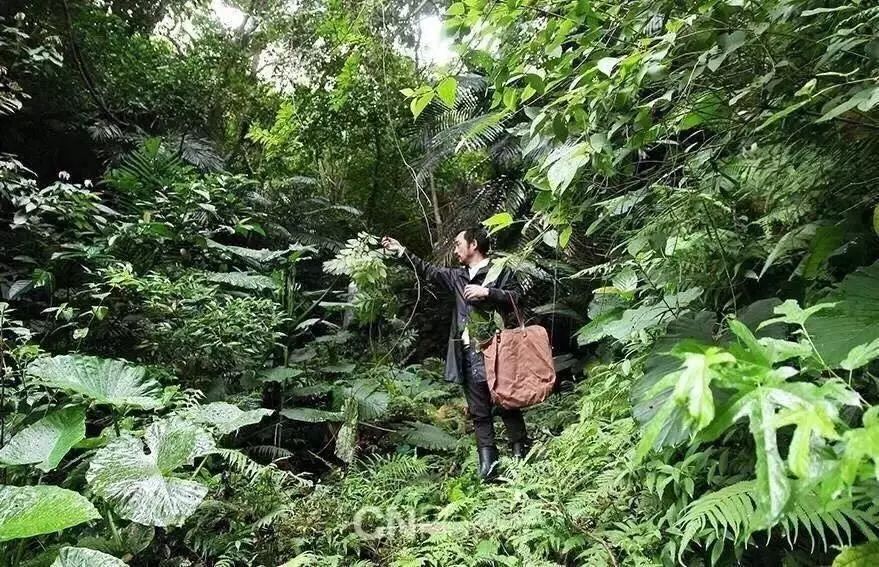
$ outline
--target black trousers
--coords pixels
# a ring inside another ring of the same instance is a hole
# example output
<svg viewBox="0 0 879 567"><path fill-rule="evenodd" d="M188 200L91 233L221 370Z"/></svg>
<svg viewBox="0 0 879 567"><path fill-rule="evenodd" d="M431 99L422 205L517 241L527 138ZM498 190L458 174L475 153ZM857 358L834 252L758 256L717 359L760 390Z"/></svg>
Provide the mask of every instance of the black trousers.
<svg viewBox="0 0 879 567"><path fill-rule="evenodd" d="M493 404L485 376L483 355L465 347L463 359L463 368L465 377L464 390L470 415L474 425L477 447L495 446L494 412L501 416L505 426L509 443L523 442L527 441L527 431L521 410L517 409L509 410Z"/></svg>

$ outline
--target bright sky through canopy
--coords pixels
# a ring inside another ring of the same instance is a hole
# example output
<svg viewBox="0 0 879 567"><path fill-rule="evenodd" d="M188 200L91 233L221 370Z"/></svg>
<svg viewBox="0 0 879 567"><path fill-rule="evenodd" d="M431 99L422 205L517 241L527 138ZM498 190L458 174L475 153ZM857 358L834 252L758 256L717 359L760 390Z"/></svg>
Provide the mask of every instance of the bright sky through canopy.
<svg viewBox="0 0 879 567"><path fill-rule="evenodd" d="M423 61L429 62L435 65L444 65L450 62L454 57L454 53L451 49L452 41L443 35L442 22L440 16L432 15L421 19L419 27L421 38L420 43L419 58ZM218 20L227 28L237 28L243 23L245 15L241 10L228 4L222 0L212 0L211 7Z"/></svg>

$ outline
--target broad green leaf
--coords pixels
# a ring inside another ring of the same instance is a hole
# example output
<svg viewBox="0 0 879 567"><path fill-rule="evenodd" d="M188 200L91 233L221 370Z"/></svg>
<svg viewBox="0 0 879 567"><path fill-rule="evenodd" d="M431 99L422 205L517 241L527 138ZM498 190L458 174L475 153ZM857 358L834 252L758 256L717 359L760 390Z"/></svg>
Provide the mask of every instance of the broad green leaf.
<svg viewBox="0 0 879 567"><path fill-rule="evenodd" d="M707 64L708 68L713 72L720 68L720 67L727 57L744 45L746 38L746 33L740 29L734 32L721 34L718 39L718 45L720 48L720 54L709 60Z"/></svg>
<svg viewBox="0 0 879 567"><path fill-rule="evenodd" d="M716 347L709 347L702 353L685 353L682 371L679 376L672 396L675 402L685 406L689 416L694 424L694 430L698 431L708 426L714 418L714 400L710 385L715 372L713 366L735 362L735 358L731 354Z"/></svg>
<svg viewBox="0 0 879 567"><path fill-rule="evenodd" d="M617 318L612 314L597 321L592 321L578 331L578 343L583 344L596 341L606 337L611 337L620 341L626 341L637 335L641 331L653 328L666 322L674 317L677 312L697 299L702 293L701 288L692 288L679 293L666 296L660 300L645 304L636 309L627 309Z"/></svg>
<svg viewBox="0 0 879 567"><path fill-rule="evenodd" d="M511 225L514 221L514 220L511 214L506 212L500 212L483 221L483 225L490 229L490 232L493 233L503 229Z"/></svg>
<svg viewBox="0 0 879 567"><path fill-rule="evenodd" d="M846 485L851 486L856 478L862 462L869 459L874 463L874 476L879 481L879 406L873 406L866 411L863 417L863 427L850 430L844 434L844 452L840 464L840 471L841 481Z"/></svg>
<svg viewBox="0 0 879 567"><path fill-rule="evenodd" d="M204 430L179 418L171 418L151 423L145 433L144 440L149 453L144 452L144 442L128 434L115 439L94 455L86 475L87 481L95 495L110 502L119 516L137 523L162 527L180 525L192 514L202 501L208 489L200 483L175 477L173 473L182 466L192 466L195 458L213 452L215 447L212 437Z"/></svg>
<svg viewBox="0 0 879 567"><path fill-rule="evenodd" d="M636 465L642 462L643 460L655 446L659 445L659 441L663 428L669 421L676 409L676 404L670 403L665 403L643 430L634 455L634 461Z"/></svg>
<svg viewBox="0 0 879 567"><path fill-rule="evenodd" d="M0 452L0 463L12 465L37 464L37 468L45 472L54 469L71 448L85 438L85 412L82 407L76 406L55 411L17 433Z"/></svg>
<svg viewBox="0 0 879 567"><path fill-rule="evenodd" d="M214 402L209 404L192 408L186 412L185 417L190 421L211 426L222 434L229 434L245 426L257 423L264 417L272 414L273 410L263 408L245 411L232 404L224 402Z"/></svg>
<svg viewBox="0 0 879 567"><path fill-rule="evenodd" d="M572 148L558 159L554 161L547 171L547 178L550 187L554 193L562 193L571 183L576 176L581 167L589 162L589 157L583 152L584 146L582 143Z"/></svg>
<svg viewBox="0 0 879 567"><path fill-rule="evenodd" d="M33 486L0 486L0 542L55 532L95 519L100 518L100 514L88 500L76 492L49 485Z"/></svg>
<svg viewBox="0 0 879 567"><path fill-rule="evenodd" d="M743 345L747 348L748 354L747 361L769 368L773 361L764 347L746 325L736 319L729 319L727 323L730 329Z"/></svg>
<svg viewBox="0 0 879 567"><path fill-rule="evenodd" d="M563 229L559 236L558 243L560 248L566 248L571 237L573 232L573 227L570 225Z"/></svg>
<svg viewBox="0 0 879 567"><path fill-rule="evenodd" d="M457 89L457 80L453 77L449 76L440 81L436 88L436 94L445 105L449 108L454 108Z"/></svg>
<svg viewBox="0 0 879 567"><path fill-rule="evenodd" d="M846 11L855 9L855 6L851 5L843 5L841 6L831 7L827 8L823 8L807 9L800 13L800 16L805 18L813 15L822 14L840 11Z"/></svg>
<svg viewBox="0 0 879 567"><path fill-rule="evenodd" d="M833 225L826 225L818 228L816 233L810 244L808 255L802 261L796 272L797 273L808 279L814 279L818 276L821 269L834 252L843 244L844 233L841 227Z"/></svg>
<svg viewBox="0 0 879 567"><path fill-rule="evenodd" d="M811 102L812 98L807 98L798 102L788 106L780 111L774 113L756 128L755 132L758 132L766 128L776 122L782 119Z"/></svg>
<svg viewBox="0 0 879 567"><path fill-rule="evenodd" d="M868 344L860 345L856 346L850 350L845 359L840 363L840 367L848 371L852 371L866 365L879 357L879 337Z"/></svg>
<svg viewBox="0 0 879 567"><path fill-rule="evenodd" d="M598 60L596 64L597 69L607 76L611 76L615 67L616 67L621 60L621 58L613 57L605 57Z"/></svg>
<svg viewBox="0 0 879 567"><path fill-rule="evenodd" d="M117 558L99 551L91 549L79 547L63 547L60 552L57 559L52 563L50 567L126 567L126 563Z"/></svg>
<svg viewBox="0 0 879 567"><path fill-rule="evenodd" d="M859 90L853 94L850 98L830 109L815 122L819 123L829 121L857 107L861 111L868 111L879 102L879 87L875 86L870 86Z"/></svg>
<svg viewBox="0 0 879 567"><path fill-rule="evenodd" d="M286 382L303 374L305 371L299 368L283 367L283 366L259 371L259 377L260 381L267 382Z"/></svg>
<svg viewBox="0 0 879 567"><path fill-rule="evenodd" d="M764 337L758 340L760 344L768 354L769 358L772 363L779 363L794 358L806 359L814 355L812 347L804 341L799 342L795 342L777 339L770 337Z"/></svg>
<svg viewBox="0 0 879 567"><path fill-rule="evenodd" d="M27 371L42 385L76 392L93 400L97 403L121 407L128 406L146 409L153 409L161 406L161 386L154 380L145 378L145 369L120 360L78 355L63 355L61 356L39 358L29 365Z"/></svg>
<svg viewBox="0 0 879 567"><path fill-rule="evenodd" d="M340 412L328 411L315 408L289 408L279 411L281 415L291 420L317 423L330 421L335 422L341 421L344 418Z"/></svg>
<svg viewBox="0 0 879 567"><path fill-rule="evenodd" d="M833 561L832 567L874 567L879 564L879 542L875 541L852 547L846 547L842 551Z"/></svg>
<svg viewBox="0 0 879 567"><path fill-rule="evenodd" d="M417 118L430 103L434 97L434 91L430 91L426 93L411 99L410 108L414 118Z"/></svg>
<svg viewBox="0 0 879 567"><path fill-rule="evenodd" d="M825 300L835 303L834 308L822 311L810 317L806 324L806 328L817 350L830 367L837 368L853 349L860 345L868 345L879 338L879 262L849 274Z"/></svg>
<svg viewBox="0 0 879 567"><path fill-rule="evenodd" d="M489 269L483 281L483 285L488 285L496 281L502 272L507 263L509 258L498 258L490 261Z"/></svg>
<svg viewBox="0 0 879 567"><path fill-rule="evenodd" d="M790 497L791 491L790 482L786 474L784 464L779 453L776 433L773 421L775 412L774 407L768 396L761 396L749 407L750 430L755 442L756 458L757 498L761 515L755 525L766 527L774 524L781 516Z"/></svg>
<svg viewBox="0 0 879 567"><path fill-rule="evenodd" d="M790 409L786 408L778 412L776 419L775 427L779 428L791 424L796 425L789 448L788 459L788 465L792 473L800 478L808 478L813 476L811 468L810 451L813 436L818 436L830 439L838 439L839 435L836 431L834 421L837 415L830 404L821 403Z"/></svg>
<svg viewBox="0 0 879 567"><path fill-rule="evenodd" d="M758 327L758 330L770 325L778 323L785 323L803 326L810 317L821 310L830 309L834 307L836 303L822 303L808 307L805 309L801 308L796 300L789 299L774 309L774 313L781 316L762 322Z"/></svg>
<svg viewBox="0 0 879 567"><path fill-rule="evenodd" d="M448 16L460 16L466 14L466 5L462 2L455 2L450 5L446 10L445 14Z"/></svg>

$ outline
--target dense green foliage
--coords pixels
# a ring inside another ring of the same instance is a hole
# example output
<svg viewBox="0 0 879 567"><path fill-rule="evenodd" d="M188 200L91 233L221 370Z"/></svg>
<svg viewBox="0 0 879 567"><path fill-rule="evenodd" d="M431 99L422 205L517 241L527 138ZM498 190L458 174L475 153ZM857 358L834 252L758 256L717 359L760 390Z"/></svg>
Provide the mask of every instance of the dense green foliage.
<svg viewBox="0 0 879 567"><path fill-rule="evenodd" d="M76 0L13 2L0 6L0 565L390 565L395 567L466 565L874 565L879 541L879 290L879 161L879 9L865 0L562 1L354 2L331 0L231 2L241 21L223 25L207 1ZM536 445L523 462L505 458L499 482L479 483L461 391L443 382L438 359L446 334L445 308L408 266L381 251L377 237L387 233L442 263L455 232L478 221L492 230L500 262L516 270L532 315L551 328L563 389L526 415ZM446 67L422 61L419 27L426 16L441 16L459 56Z"/></svg>

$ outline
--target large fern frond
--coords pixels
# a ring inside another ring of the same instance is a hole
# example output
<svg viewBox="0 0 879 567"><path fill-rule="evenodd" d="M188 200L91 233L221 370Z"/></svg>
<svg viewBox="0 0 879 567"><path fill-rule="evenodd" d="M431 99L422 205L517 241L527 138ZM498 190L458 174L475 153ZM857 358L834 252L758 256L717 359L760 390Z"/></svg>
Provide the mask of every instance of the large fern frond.
<svg viewBox="0 0 879 567"><path fill-rule="evenodd" d="M838 498L826 504L814 491L795 492L788 509L777 524L783 536L792 547L799 541L801 527L814 548L819 540L825 552L829 547L829 543L851 545L855 527L865 539L872 541L877 538L872 526L879 524L877 509L867 497ZM745 546L756 531L753 521L758 514L756 481L748 479L706 494L686 507L677 523L682 534L679 552L683 553L692 542L698 542L707 548L728 543ZM828 535L833 537L828 543Z"/></svg>

